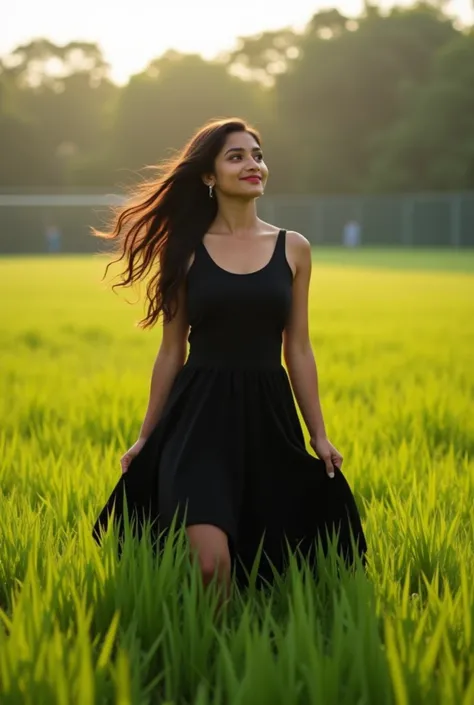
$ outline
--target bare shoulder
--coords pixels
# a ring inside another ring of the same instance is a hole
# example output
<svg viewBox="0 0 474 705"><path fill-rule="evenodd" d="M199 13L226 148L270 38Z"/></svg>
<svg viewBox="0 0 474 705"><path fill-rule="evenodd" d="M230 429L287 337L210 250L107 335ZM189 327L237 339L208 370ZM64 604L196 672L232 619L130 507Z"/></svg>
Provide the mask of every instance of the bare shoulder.
<svg viewBox="0 0 474 705"><path fill-rule="evenodd" d="M287 241L290 246L295 252L297 251L304 254L311 253L311 245L307 238L300 233L295 231L288 230L286 235Z"/></svg>
<svg viewBox="0 0 474 705"><path fill-rule="evenodd" d="M300 271L311 269L311 245L307 238L298 232L289 230L286 235L286 254L289 264L295 276Z"/></svg>

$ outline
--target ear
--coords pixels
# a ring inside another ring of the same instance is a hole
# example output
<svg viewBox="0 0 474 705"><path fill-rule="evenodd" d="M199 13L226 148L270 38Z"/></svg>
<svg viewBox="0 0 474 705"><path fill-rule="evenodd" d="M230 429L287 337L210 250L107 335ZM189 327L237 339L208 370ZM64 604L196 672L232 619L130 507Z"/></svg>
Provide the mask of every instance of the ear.
<svg viewBox="0 0 474 705"><path fill-rule="evenodd" d="M215 185L215 180L213 175L211 174L206 174L202 176L203 183L204 183L206 187L213 186Z"/></svg>

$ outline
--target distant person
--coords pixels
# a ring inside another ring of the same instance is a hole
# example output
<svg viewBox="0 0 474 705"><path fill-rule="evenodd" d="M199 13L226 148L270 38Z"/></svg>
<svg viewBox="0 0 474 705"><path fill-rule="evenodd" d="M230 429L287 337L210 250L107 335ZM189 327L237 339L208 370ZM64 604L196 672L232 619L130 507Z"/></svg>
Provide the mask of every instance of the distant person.
<svg viewBox="0 0 474 705"><path fill-rule="evenodd" d="M361 243L361 227L359 223L355 220L350 220L344 225L343 242L345 247L358 247Z"/></svg>
<svg viewBox="0 0 474 705"><path fill-rule="evenodd" d="M113 509L120 533L126 509L140 535L144 516L152 521L156 532L167 531L176 512L178 524L184 523L193 555L197 556L205 585L216 575L229 596L233 567L238 581L246 581L239 561L250 571L264 533L263 548L278 572L284 568L286 536L291 547L307 550L318 536L325 547L325 530L340 529L338 551L352 565L354 561L350 537L351 528L365 565L366 543L356 502L341 469L342 455L327 438L319 396L317 371L308 331L308 294L311 272L311 247L306 237L263 221L256 214L256 200L263 195L268 175L258 132L239 119L212 122L200 129L160 178L141 187L137 206L126 205L118 212L110 234L93 231L98 236L118 238L118 255L127 262L120 287L143 279L150 264L153 268L147 292L147 314L140 324L151 328L163 314L163 336L153 369L148 406L137 440L121 459L122 474L93 528L98 542ZM307 451L292 392L293 388L317 457ZM267 563L261 560L260 577L273 579ZM282 344L289 375L281 363ZM186 359L187 340L191 348Z"/></svg>
<svg viewBox="0 0 474 705"><path fill-rule="evenodd" d="M55 253L60 251L61 247L61 232L58 226L51 224L46 227L46 233L47 251L50 253Z"/></svg>

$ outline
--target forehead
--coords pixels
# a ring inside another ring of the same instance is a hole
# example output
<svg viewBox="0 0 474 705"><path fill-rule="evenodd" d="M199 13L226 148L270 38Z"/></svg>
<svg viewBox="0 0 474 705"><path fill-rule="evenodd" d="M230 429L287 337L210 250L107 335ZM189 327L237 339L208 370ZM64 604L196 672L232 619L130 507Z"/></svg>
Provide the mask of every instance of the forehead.
<svg viewBox="0 0 474 705"><path fill-rule="evenodd" d="M245 150L259 149L260 147L258 143L252 135L247 132L234 132L228 135L223 148L223 152L225 152L229 149L234 148L241 148Z"/></svg>

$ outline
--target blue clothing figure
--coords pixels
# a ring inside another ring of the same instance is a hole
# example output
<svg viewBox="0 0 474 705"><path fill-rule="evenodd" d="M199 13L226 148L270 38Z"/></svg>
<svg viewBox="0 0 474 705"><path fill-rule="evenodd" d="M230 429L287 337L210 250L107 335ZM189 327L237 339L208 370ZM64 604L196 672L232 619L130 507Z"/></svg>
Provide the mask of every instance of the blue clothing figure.
<svg viewBox="0 0 474 705"><path fill-rule="evenodd" d="M61 248L61 232L59 228L55 225L49 225L46 229L46 234L47 248L48 252L52 253L59 252Z"/></svg>

